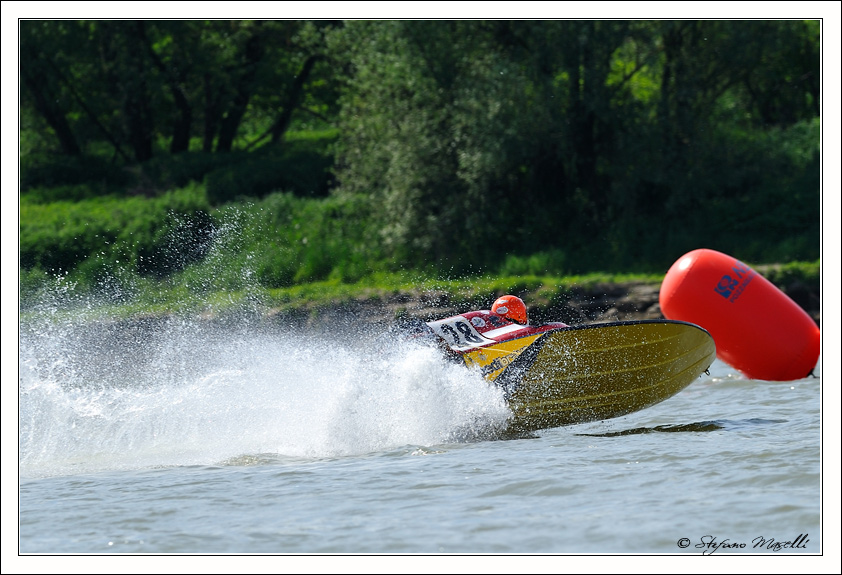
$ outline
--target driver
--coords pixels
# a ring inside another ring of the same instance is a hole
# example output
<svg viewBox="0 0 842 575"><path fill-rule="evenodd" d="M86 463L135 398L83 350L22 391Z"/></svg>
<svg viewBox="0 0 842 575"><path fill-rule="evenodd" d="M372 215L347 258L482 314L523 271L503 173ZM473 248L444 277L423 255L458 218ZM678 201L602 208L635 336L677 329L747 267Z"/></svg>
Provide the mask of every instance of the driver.
<svg viewBox="0 0 842 575"><path fill-rule="evenodd" d="M506 318L511 321L521 325L528 325L528 318L526 306L521 298L513 295L504 295L496 300L492 306L491 311Z"/></svg>
<svg viewBox="0 0 842 575"><path fill-rule="evenodd" d="M504 319L515 324L518 330L527 328L529 323L526 305L521 298L513 295L504 295L494 302L490 311L480 311L466 312L453 317L429 323L414 319L400 328L408 339L420 339L434 343L449 356L456 359L461 357L453 345L461 346L462 350L475 345L494 343L492 339L484 339L483 333L489 332L489 338L496 329L502 329L507 333L512 333L500 319ZM568 327L564 323L553 323L550 327Z"/></svg>

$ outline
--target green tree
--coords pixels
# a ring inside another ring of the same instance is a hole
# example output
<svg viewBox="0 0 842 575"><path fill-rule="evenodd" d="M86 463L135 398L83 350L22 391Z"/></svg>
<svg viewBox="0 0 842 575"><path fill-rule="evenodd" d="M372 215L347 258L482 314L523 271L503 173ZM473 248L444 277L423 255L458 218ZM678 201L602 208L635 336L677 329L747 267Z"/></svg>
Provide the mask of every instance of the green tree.
<svg viewBox="0 0 842 575"><path fill-rule="evenodd" d="M28 20L21 22L21 74L25 90L22 104L45 121L64 154L77 155L89 152L104 140L126 161L145 162L153 157L160 142L169 142L169 153L176 154L189 150L191 139L199 135L204 152L231 152L237 145L246 150L264 139L243 140L244 123L248 133L263 132L276 144L281 141L302 101L315 96L307 93L310 80L324 81L330 69L319 65L322 55L322 30L338 25L332 22L268 21L77 21ZM314 93L333 97L329 91L319 90Z"/></svg>
<svg viewBox="0 0 842 575"><path fill-rule="evenodd" d="M701 217L701 213L722 221L722 211L755 205L734 199L749 192L763 193L763 172L786 163L787 146L764 156L756 154L771 126L792 126L815 117L818 36L812 22L680 21L532 21L386 22L351 22L331 37L332 54L347 69L340 120L339 193L369 196L380 211L381 236L397 262L436 262L444 266L494 266L506 254L558 249L572 271L625 267L637 262L670 263L677 249L692 248L700 237L725 231ZM789 194L793 202L817 197L817 188L806 194Z"/></svg>

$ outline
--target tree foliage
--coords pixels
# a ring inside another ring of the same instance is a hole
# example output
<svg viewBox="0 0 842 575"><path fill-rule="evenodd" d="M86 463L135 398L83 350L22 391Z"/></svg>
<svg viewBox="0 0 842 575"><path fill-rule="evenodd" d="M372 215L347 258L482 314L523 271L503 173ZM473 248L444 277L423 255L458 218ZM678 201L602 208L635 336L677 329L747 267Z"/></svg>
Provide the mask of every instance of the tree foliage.
<svg viewBox="0 0 842 575"><path fill-rule="evenodd" d="M351 22L331 38L335 52L344 55L348 68L340 118L339 192L371 195L382 208L382 236L400 261L438 260L486 265L507 254L560 249L573 269L622 266L623 262L663 261L708 234L715 241L731 231L716 223L730 211L760 208L743 198L764 195L770 174L791 163L789 151L767 145L770 136L809 132L796 155L810 157L807 173L817 174L818 42L816 22L712 21L563 21L409 22ZM815 253L818 246L818 188L814 182L807 190L791 190L775 200L808 214L801 229L816 241L801 254ZM767 228L752 230L768 239L774 232ZM584 261L599 253L603 262Z"/></svg>
<svg viewBox="0 0 842 575"><path fill-rule="evenodd" d="M21 21L22 188L32 200L85 199L118 191L151 195L203 180L211 206L281 190L367 208L347 212L364 216L371 233L355 235L355 249L380 254L395 267L432 265L443 271L510 269L522 258L567 274L598 270L662 270L683 252L703 246L753 261L817 259L819 250L820 21L637 20L481 21L68 21ZM324 141L292 141L288 132L307 123L334 130ZM297 277L285 267L265 277Z"/></svg>
<svg viewBox="0 0 842 575"><path fill-rule="evenodd" d="M290 124L291 114L303 104L303 87L326 73L320 66L320 30L333 25L327 22L311 23L292 21L124 21L37 21L21 21L21 48L22 106L32 108L57 138L62 154L78 155L101 143L107 143L122 159L144 162L152 158L160 142L167 142L171 155L187 151L195 138L204 152L230 152L236 144L246 149L263 140L280 141ZM316 99L319 91L313 90L309 96ZM245 140L256 133L256 140Z"/></svg>

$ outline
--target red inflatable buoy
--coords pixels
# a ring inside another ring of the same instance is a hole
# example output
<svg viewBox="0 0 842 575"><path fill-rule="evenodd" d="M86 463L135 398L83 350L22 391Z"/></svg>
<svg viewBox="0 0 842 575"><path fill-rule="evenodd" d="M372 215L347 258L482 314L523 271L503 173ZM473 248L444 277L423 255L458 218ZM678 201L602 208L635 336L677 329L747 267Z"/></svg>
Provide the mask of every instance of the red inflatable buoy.
<svg viewBox="0 0 842 575"><path fill-rule="evenodd" d="M820 331L814 320L795 302L765 278L743 263L728 255L709 249L697 249L686 254L674 263L664 278L659 295L661 310L665 318L686 321L701 326L709 332L714 340L718 357L752 379L779 381L788 381L807 377L816 365L820 354Z"/></svg>

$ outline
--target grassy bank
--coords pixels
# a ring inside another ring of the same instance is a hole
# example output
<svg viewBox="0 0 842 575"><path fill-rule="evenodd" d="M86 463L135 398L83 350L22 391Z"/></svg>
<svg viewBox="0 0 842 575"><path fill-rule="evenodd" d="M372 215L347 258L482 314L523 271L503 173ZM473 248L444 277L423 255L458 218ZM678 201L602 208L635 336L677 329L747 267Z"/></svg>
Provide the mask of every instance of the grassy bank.
<svg viewBox="0 0 842 575"><path fill-rule="evenodd" d="M598 273L561 277L549 275L499 276L493 275L445 280L409 272L372 274L351 284L335 280L310 282L282 288L264 288L255 283L230 289L207 287L214 280L202 281L142 280L136 277L130 281L103 283L97 291L82 290L64 278L57 278L29 296L29 304L22 317L41 315L47 309L50 315L84 317L92 320L185 315L195 317L215 318L247 315L298 323L318 323L322 316L339 314L349 320L393 322L406 317L435 318L472 309L488 309L496 297L511 292L525 299L534 320L581 323L605 318L604 313L619 306L623 313L612 319L631 319L647 317L647 309L655 304L663 274L620 274ZM820 317L820 263L796 263L758 267L757 270L794 299L818 321Z"/></svg>
<svg viewBox="0 0 842 575"><path fill-rule="evenodd" d="M384 242L379 229L371 224L377 206L360 197L309 196L294 192L271 192L257 198L240 198L217 205L208 198L215 179L192 180L185 176L182 186L163 191L118 188L102 195L78 192L81 187L30 186L22 194L20 204L20 295L24 313L51 301L88 313L124 316L173 314L183 312L213 314L250 307L271 314L307 314L347 305L387 306L393 316L427 306L454 309L487 307L496 296L506 293L520 294L534 310L557 310L576 297L609 298L631 285L659 286L668 267L684 252L678 251L661 261L608 265L597 241L572 255L555 246L529 254L505 252L491 266L470 262L457 271L433 261L409 269ZM779 264L744 257L750 253L728 252L714 241L701 238L696 246L722 250L754 267L786 292L801 295L804 302L819 301L820 261Z"/></svg>

